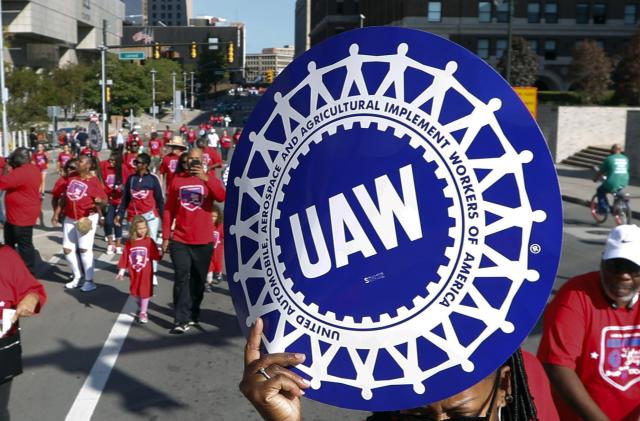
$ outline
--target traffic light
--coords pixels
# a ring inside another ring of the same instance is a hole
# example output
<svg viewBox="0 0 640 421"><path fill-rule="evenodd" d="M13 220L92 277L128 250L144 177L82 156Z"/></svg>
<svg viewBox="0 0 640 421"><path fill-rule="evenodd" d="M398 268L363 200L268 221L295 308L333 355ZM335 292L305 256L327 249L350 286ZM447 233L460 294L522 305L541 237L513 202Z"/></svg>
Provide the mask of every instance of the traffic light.
<svg viewBox="0 0 640 421"><path fill-rule="evenodd" d="M191 44L190 55L192 59L198 58L197 57L198 53L197 48L197 44L196 42L192 42Z"/></svg>
<svg viewBox="0 0 640 421"><path fill-rule="evenodd" d="M109 103L111 102L111 88L112 87L108 86L106 88L106 102Z"/></svg>
<svg viewBox="0 0 640 421"><path fill-rule="evenodd" d="M161 55L161 48L159 43L155 43L153 47L153 58L156 59L160 59Z"/></svg>
<svg viewBox="0 0 640 421"><path fill-rule="evenodd" d="M270 84L272 84L274 79L274 71L272 70L267 70L266 75L266 82Z"/></svg>
<svg viewBox="0 0 640 421"><path fill-rule="evenodd" d="M228 45L227 54L227 59L228 63L233 63L234 59L234 45L235 44L231 43Z"/></svg>

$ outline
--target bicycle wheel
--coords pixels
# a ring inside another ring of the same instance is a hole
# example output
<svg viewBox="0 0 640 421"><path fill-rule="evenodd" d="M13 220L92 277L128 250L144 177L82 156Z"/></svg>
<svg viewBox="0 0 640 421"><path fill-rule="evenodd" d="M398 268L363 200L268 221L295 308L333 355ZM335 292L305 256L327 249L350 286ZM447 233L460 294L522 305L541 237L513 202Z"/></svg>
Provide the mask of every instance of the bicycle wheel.
<svg viewBox="0 0 640 421"><path fill-rule="evenodd" d="M591 203L590 208L592 216L596 223L601 224L605 222L608 216L607 212L603 213L599 213L598 210L598 199L597 195L594 195L591 200Z"/></svg>
<svg viewBox="0 0 640 421"><path fill-rule="evenodd" d="M631 211L628 203L622 201L614 205L614 212L615 220L617 225L623 225L631 223Z"/></svg>

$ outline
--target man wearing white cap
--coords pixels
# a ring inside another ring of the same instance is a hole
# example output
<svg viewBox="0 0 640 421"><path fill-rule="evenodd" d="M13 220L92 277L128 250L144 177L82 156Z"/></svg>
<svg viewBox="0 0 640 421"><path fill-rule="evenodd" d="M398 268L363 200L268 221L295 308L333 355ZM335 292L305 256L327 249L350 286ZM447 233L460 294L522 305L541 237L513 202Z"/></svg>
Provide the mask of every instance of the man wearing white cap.
<svg viewBox="0 0 640 421"><path fill-rule="evenodd" d="M538 354L545 367L556 392L555 400L562 420L638 420L640 416L640 306L637 302L640 285L640 228L635 225L622 225L613 229L607 240L599 271L595 271L570 279L559 291L557 295L547 308L544 317L544 331Z"/></svg>

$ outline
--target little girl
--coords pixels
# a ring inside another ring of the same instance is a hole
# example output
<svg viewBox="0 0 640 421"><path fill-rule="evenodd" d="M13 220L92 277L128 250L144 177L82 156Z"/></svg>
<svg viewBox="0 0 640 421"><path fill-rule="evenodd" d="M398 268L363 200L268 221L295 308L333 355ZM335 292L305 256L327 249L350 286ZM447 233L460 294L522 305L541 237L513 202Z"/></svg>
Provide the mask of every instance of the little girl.
<svg viewBox="0 0 640 421"><path fill-rule="evenodd" d="M137 316L139 323L147 323L148 319L147 312L150 298L153 294L153 287L152 282L153 272L151 262L153 260L160 260L161 257L156 244L149 235L149 229L146 220L141 215L137 215L132 219L131 230L131 238L127 241L122 255L119 261L118 266L119 271L115 279L120 281L124 280L125 269L128 269L130 280L130 294L138 299L139 309Z"/></svg>
<svg viewBox="0 0 640 421"><path fill-rule="evenodd" d="M214 226L214 233L213 231L214 240L213 244L214 248L207 275L205 289L206 292L212 292L212 283L218 284L222 280L223 254L223 243L224 239L223 224L223 215L218 205L213 204L212 209L212 218Z"/></svg>
<svg viewBox="0 0 640 421"><path fill-rule="evenodd" d="M39 142L36 152L33 154L32 161L41 171L41 179L40 192L43 198L44 197L47 169L48 169L49 157L45 149L45 145Z"/></svg>

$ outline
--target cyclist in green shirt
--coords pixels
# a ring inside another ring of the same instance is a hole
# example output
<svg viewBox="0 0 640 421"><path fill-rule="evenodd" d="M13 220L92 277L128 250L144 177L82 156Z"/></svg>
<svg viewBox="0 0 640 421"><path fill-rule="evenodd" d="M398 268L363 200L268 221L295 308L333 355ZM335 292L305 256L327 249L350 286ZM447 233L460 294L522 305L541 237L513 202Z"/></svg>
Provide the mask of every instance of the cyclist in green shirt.
<svg viewBox="0 0 640 421"><path fill-rule="evenodd" d="M611 149L611 153L602 163L593 181L596 182L603 178L604 180L597 190L598 204L598 213L609 213L610 207L606 195L608 193L615 193L628 185L629 181L629 161L626 155L624 155L622 146L619 144L614 144Z"/></svg>

